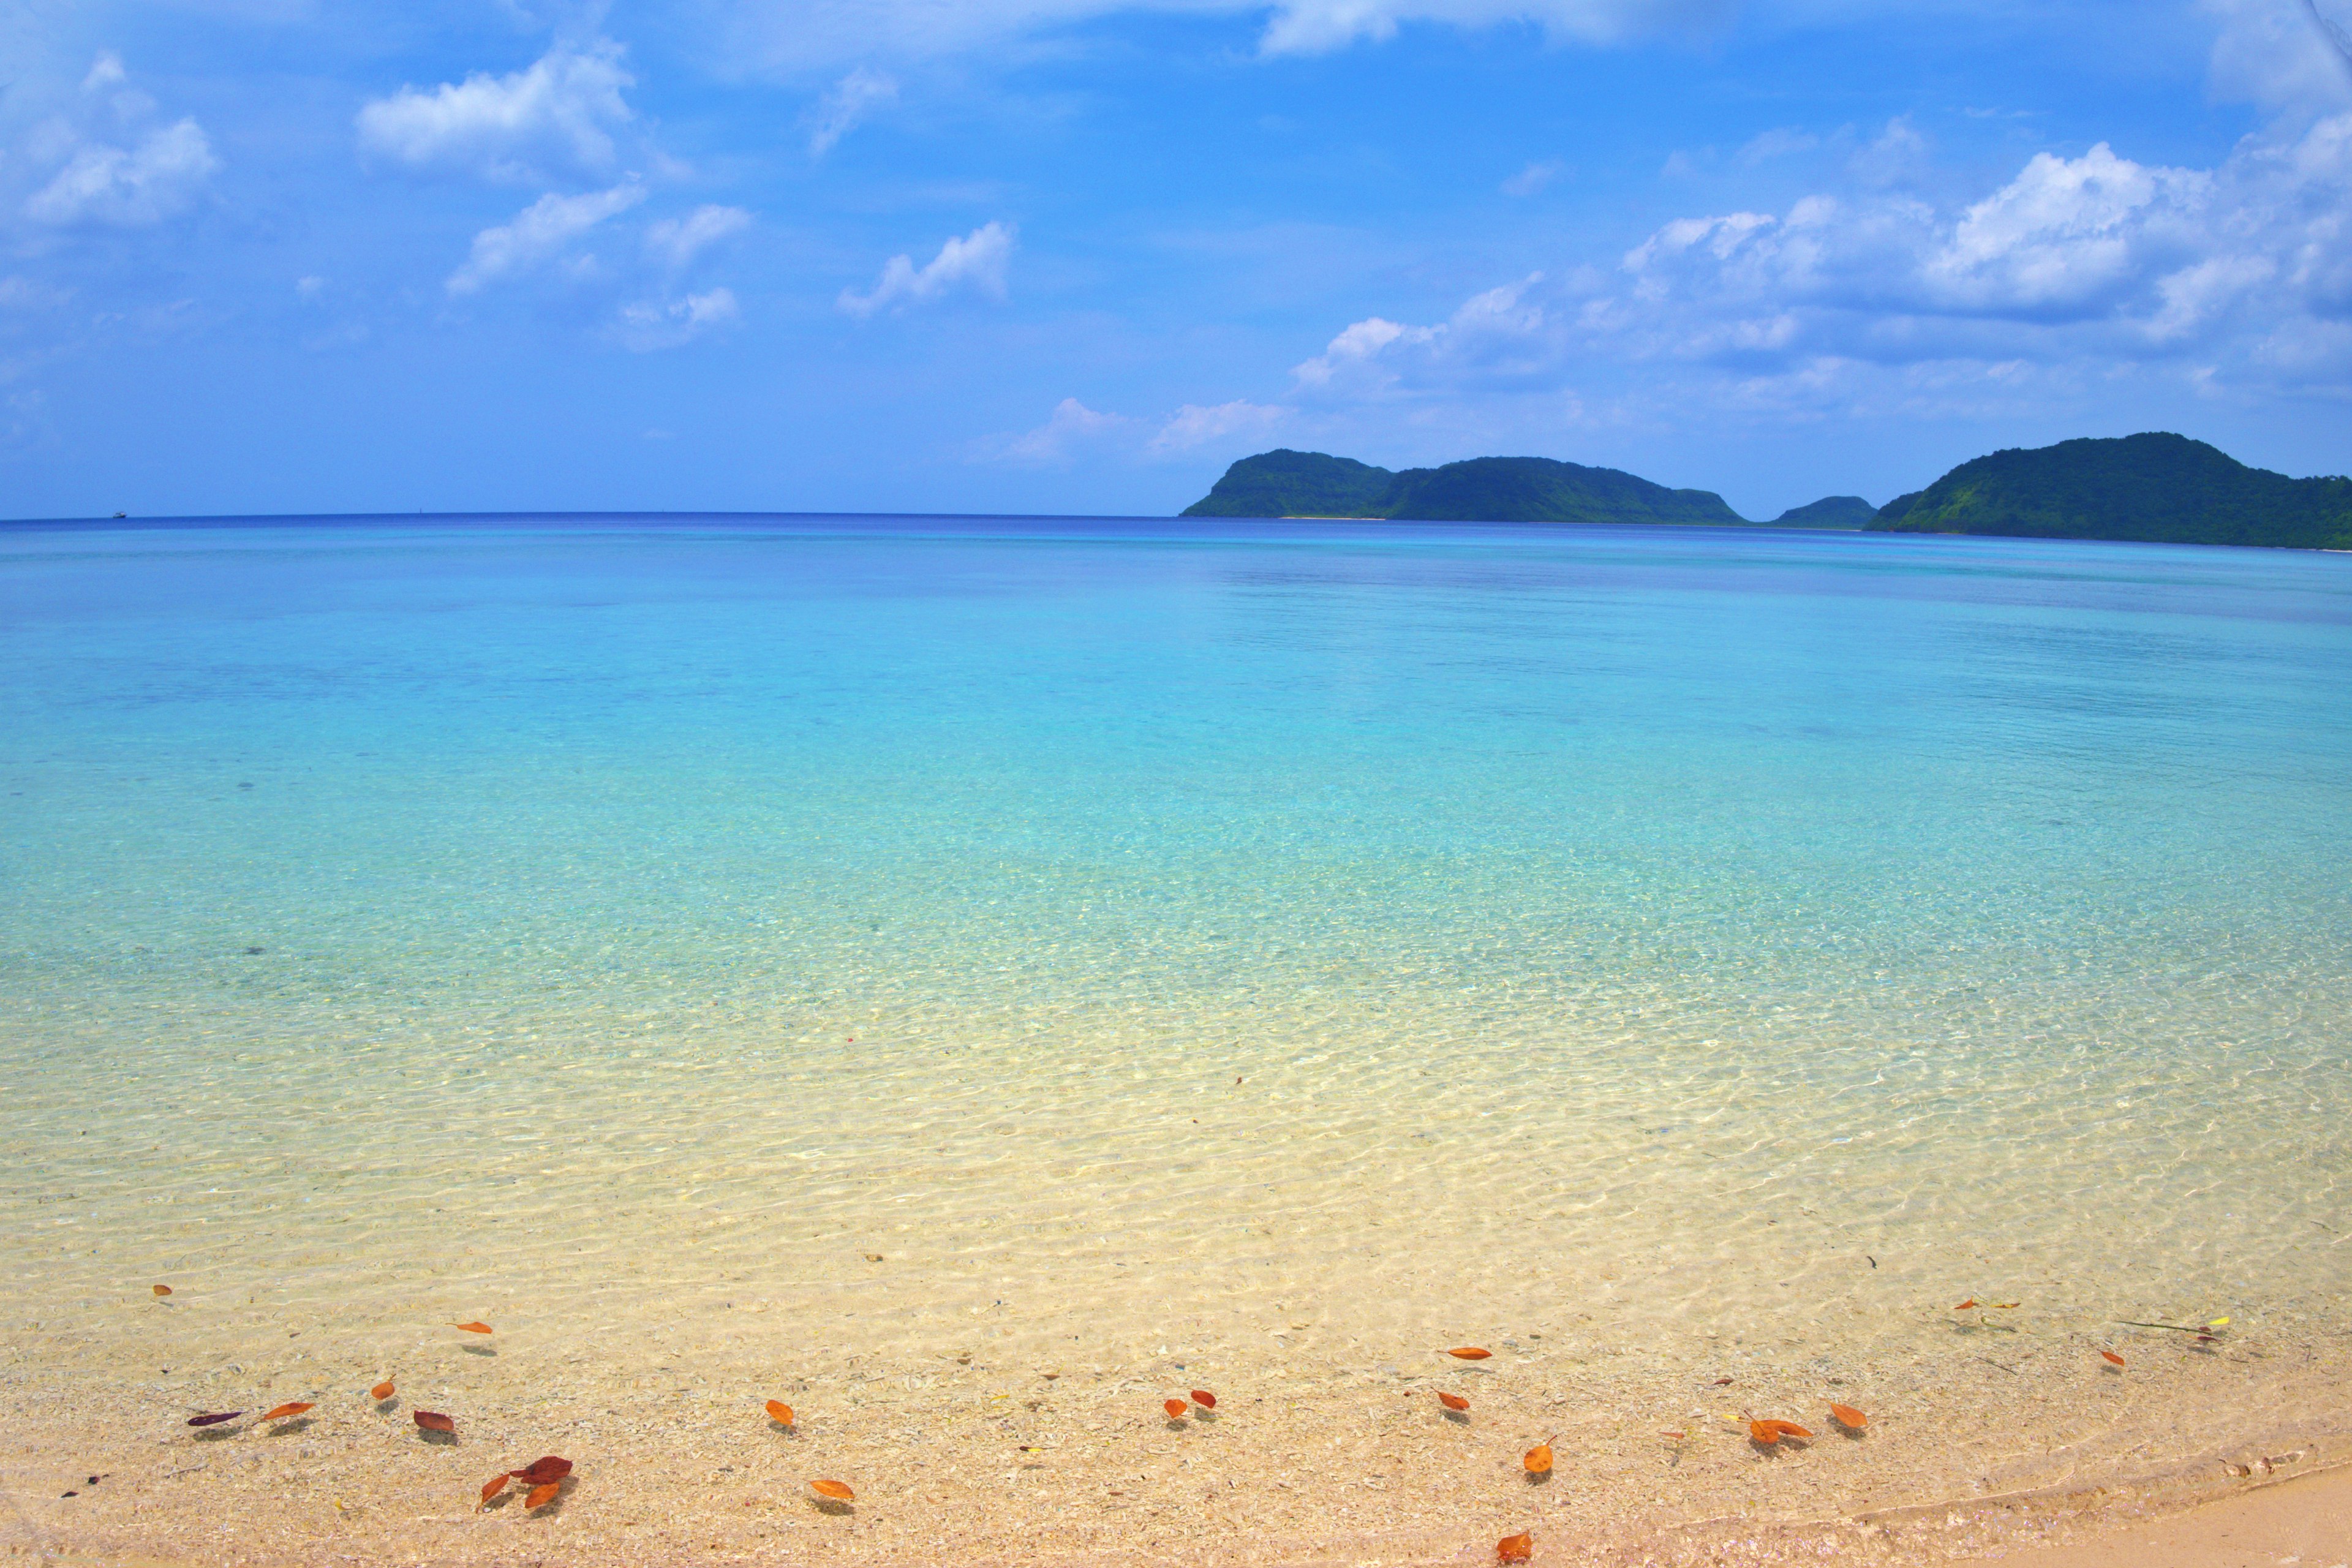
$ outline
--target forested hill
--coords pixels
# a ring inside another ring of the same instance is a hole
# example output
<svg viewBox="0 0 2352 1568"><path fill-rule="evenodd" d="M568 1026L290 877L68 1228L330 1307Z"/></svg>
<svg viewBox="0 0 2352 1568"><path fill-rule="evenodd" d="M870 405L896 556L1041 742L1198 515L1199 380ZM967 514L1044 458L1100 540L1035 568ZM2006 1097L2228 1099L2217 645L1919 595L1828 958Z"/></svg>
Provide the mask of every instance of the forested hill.
<svg viewBox="0 0 2352 1568"><path fill-rule="evenodd" d="M1869 525L1874 531L2078 538L2167 542L2352 549L2352 478L2298 479L2244 466L2211 446L2171 433L2146 433L2126 437L2074 439L2037 449L2006 449L1958 465L1923 490L1890 501Z"/></svg>
<svg viewBox="0 0 2352 1568"><path fill-rule="evenodd" d="M1379 518L1446 521L1534 521L1746 525L1714 491L1670 489L1622 471L1534 458L1484 458L1397 472L1322 454L1280 449L1239 460L1185 516Z"/></svg>

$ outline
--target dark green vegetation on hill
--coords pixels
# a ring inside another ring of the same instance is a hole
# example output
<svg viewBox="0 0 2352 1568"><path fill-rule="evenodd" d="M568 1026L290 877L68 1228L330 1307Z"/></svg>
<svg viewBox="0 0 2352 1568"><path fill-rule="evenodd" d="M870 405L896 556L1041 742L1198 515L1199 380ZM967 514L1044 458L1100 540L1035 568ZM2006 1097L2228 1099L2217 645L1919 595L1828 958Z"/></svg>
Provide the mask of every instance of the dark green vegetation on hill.
<svg viewBox="0 0 2352 1568"><path fill-rule="evenodd" d="M2080 538L2147 542L2352 549L2352 478L2297 479L2245 466L2209 445L2169 433L2148 433L2114 439L2077 439L2038 449L2007 449L1961 464L1924 489L1891 501L1869 526L1876 531Z"/></svg>
<svg viewBox="0 0 2352 1568"><path fill-rule="evenodd" d="M1712 491L1670 489L1621 471L1535 458L1486 458L1396 472L1321 454L1279 449L1236 461L1204 499L1186 510L1181 516L1347 517L1449 521L1540 521L1741 525L1746 522Z"/></svg>
<svg viewBox="0 0 2352 1568"><path fill-rule="evenodd" d="M1773 521L1774 526L1843 530L1863 530L1869 526L1880 510L1860 496L1832 496L1805 505L1789 509Z"/></svg>

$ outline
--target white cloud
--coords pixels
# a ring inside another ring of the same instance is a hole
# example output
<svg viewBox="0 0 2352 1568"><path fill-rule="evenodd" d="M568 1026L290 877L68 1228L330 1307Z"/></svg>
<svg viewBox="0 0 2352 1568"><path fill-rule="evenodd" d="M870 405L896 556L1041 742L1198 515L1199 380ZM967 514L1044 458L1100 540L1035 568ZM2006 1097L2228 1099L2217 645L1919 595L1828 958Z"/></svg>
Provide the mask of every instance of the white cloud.
<svg viewBox="0 0 2352 1568"><path fill-rule="evenodd" d="M196 121L184 119L152 132L130 149L95 142L80 144L59 172L26 203L26 215L37 222L60 226L89 223L131 226L155 224L187 208L220 165Z"/></svg>
<svg viewBox="0 0 2352 1568"><path fill-rule="evenodd" d="M2223 93L2287 110L2325 112L2352 98L2352 17L2339 0L2202 0L2202 8L2220 23L2212 60L2213 85Z"/></svg>
<svg viewBox="0 0 2352 1568"><path fill-rule="evenodd" d="M1563 172L1564 165L1558 161L1530 162L1522 171L1502 182L1500 188L1504 194L1517 197L1531 196L1541 191Z"/></svg>
<svg viewBox="0 0 2352 1568"><path fill-rule="evenodd" d="M446 282L451 294L469 294L496 280L533 268L553 258L579 236L645 198L645 188L632 181L604 191L568 197L550 193L522 211L510 224L480 230L474 239L468 259Z"/></svg>
<svg viewBox="0 0 2352 1568"><path fill-rule="evenodd" d="M537 183L560 173L601 174L614 166L616 152L612 131L634 119L621 94L635 81L623 67L621 47L601 38L582 47L559 46L526 69L499 77L476 72L460 84L444 83L428 92L411 87L363 106L356 121L362 150L417 169L453 169L507 183Z"/></svg>
<svg viewBox="0 0 2352 1568"><path fill-rule="evenodd" d="M1177 410L1148 441L1145 449L1154 455L1172 455L1235 437L1262 438L1286 420L1291 411L1287 408L1237 400L1210 406L1187 404Z"/></svg>
<svg viewBox="0 0 2352 1568"><path fill-rule="evenodd" d="M985 458L1033 465L1060 465L1068 463L1080 448L1095 444L1130 437L1138 422L1125 416L1091 410L1075 397L1065 397L1043 425L1015 437L992 438L978 444L978 454Z"/></svg>
<svg viewBox="0 0 2352 1568"><path fill-rule="evenodd" d="M1759 134L1744 144L1736 156L1736 162L1745 167L1753 167L1763 163L1811 150L1820 144L1819 137L1794 128L1783 127L1768 130Z"/></svg>
<svg viewBox="0 0 2352 1568"><path fill-rule="evenodd" d="M816 110L809 138L811 157L821 158L849 132L875 110L898 99L898 84L891 76L860 67L847 73L824 94Z"/></svg>
<svg viewBox="0 0 2352 1568"><path fill-rule="evenodd" d="M873 290L862 295L845 289L836 302L843 311L863 318L885 309L933 301L959 289L968 289L1000 300L1005 296L1007 266L1015 243L1013 229L993 220L965 237L949 238L932 261L918 270L908 255L895 256L887 263Z"/></svg>
<svg viewBox="0 0 2352 1568"><path fill-rule="evenodd" d="M656 221L646 231L647 250L672 270L682 269L705 248L751 226L752 216L740 207L704 205L682 218Z"/></svg>
<svg viewBox="0 0 2352 1568"><path fill-rule="evenodd" d="M109 50L100 52L94 60L81 84L83 92L96 92L124 84L128 77L120 55Z"/></svg>
<svg viewBox="0 0 2352 1568"><path fill-rule="evenodd" d="M736 321L740 314L737 300L730 289L720 288L667 302L639 302L624 307L620 314L620 337L625 345L641 353L680 345L713 328Z"/></svg>
<svg viewBox="0 0 2352 1568"><path fill-rule="evenodd" d="M1605 44L1648 35L1717 27L1732 16L1738 0L866 0L866 4L783 7L763 0L720 0L728 59L751 68L792 72L830 69L879 58L929 58L951 55L1120 13L1263 16L1260 49L1267 55L1310 53L1391 37L1402 26L1427 23L1475 28L1514 24L1531 26L1559 40Z"/></svg>
<svg viewBox="0 0 2352 1568"><path fill-rule="evenodd" d="M1589 271L1528 279L1474 297L1445 321L1423 326L1372 316L1347 327L1293 373L1302 397L1326 402L1423 398L1435 405L1483 394L1560 395L1640 364L1653 391L1674 385L1680 408L1716 405L1980 412L1983 401L2024 397L2032 387L2087 389L2120 374L2169 375L2209 393L2235 385L2352 396L2352 112L2251 139L2210 170L2141 164L2102 142L2074 157L2037 153L2000 186L1970 202L1938 205L1907 194L1864 188L1809 195L1778 213L1740 211L1671 220L1629 251L1613 276Z"/></svg>

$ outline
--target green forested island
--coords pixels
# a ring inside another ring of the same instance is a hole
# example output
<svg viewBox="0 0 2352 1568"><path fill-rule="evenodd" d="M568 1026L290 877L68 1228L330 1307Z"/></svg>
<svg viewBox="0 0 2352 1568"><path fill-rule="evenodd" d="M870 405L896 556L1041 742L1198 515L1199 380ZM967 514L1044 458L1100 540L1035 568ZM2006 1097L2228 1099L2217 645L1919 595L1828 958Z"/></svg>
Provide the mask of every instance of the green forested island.
<svg viewBox="0 0 2352 1568"><path fill-rule="evenodd" d="M2245 466L2211 446L2174 434L2147 433L2116 439L2076 439L2037 449L2006 449L1960 464L1923 490L1890 501L1869 525L1874 531L2079 538L2169 542L2352 549L2352 478L2296 479Z"/></svg>
<svg viewBox="0 0 2352 1568"><path fill-rule="evenodd" d="M1670 489L1622 471L1535 458L1484 458L1397 472L1322 454L1280 449L1239 460L1184 516L1315 517L1463 521L1533 521L1743 525L1747 522L1712 491Z"/></svg>
<svg viewBox="0 0 2352 1568"><path fill-rule="evenodd" d="M2148 433L2120 438L2071 440L2041 449L2007 449L1961 464L1925 489L1875 509L1860 496L1834 496L1785 511L1769 526L2352 549L2352 478L2296 479L2245 466L2209 445L2174 434ZM1278 449L1238 460L1184 516L1391 519L1440 521L1534 521L1751 526L1712 491L1671 489L1622 471L1535 458L1485 458L1398 472L1319 453Z"/></svg>

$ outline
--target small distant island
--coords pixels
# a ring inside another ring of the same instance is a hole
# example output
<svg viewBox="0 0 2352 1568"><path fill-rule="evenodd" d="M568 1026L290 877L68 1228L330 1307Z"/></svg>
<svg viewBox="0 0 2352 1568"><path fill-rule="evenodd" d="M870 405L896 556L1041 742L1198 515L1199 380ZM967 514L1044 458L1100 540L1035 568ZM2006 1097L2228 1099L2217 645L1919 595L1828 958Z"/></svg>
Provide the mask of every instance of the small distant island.
<svg viewBox="0 0 2352 1568"><path fill-rule="evenodd" d="M1626 472L1538 458L1483 458L1398 472L1319 453L1278 449L1235 461L1205 498L1182 511L1181 516L1411 520L1438 521L1509 521L1753 526L1713 491L1671 489ZM1783 515L1777 524L1859 530L1870 524L1877 510L1859 497L1832 497Z"/></svg>
<svg viewBox="0 0 2352 1568"><path fill-rule="evenodd" d="M1240 459L1183 516L1696 525L1972 534L2352 550L2352 478L2297 479L2245 466L2208 444L2167 432L2075 440L2037 449L2006 449L1961 464L1926 488L1876 508L1859 496L1832 496L1761 521L1740 517L1716 492L1665 487L1623 471L1537 458L1483 458L1399 472L1320 453L1279 449Z"/></svg>

